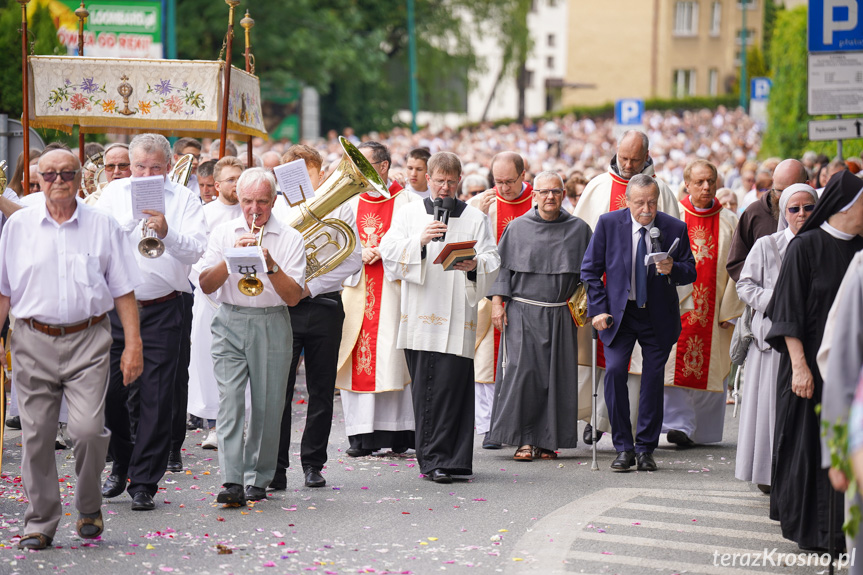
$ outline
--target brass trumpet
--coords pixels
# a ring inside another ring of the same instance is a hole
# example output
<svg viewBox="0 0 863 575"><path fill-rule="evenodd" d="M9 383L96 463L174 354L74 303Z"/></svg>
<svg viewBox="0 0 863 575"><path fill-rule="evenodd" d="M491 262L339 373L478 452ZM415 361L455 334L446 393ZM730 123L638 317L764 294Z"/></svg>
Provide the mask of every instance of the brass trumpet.
<svg viewBox="0 0 863 575"><path fill-rule="evenodd" d="M145 258L154 259L159 257L164 253L165 249L164 243L157 235L155 231L147 227L147 219L143 219L141 228L142 230L142 237L138 244L138 250Z"/></svg>
<svg viewBox="0 0 863 575"><path fill-rule="evenodd" d="M256 273L247 273L238 281L238 290L245 295L254 297L260 295L264 290L263 282L258 278ZM255 224L259 214L252 214L251 234L257 235L255 245L259 247L262 243L264 226L257 226ZM258 231L256 233L256 227Z"/></svg>

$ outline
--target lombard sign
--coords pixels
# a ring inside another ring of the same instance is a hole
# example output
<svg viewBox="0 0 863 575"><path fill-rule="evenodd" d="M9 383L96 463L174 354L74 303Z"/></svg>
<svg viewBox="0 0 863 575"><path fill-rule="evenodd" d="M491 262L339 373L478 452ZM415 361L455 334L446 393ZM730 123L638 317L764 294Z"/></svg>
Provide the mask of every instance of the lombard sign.
<svg viewBox="0 0 863 575"><path fill-rule="evenodd" d="M90 14L84 25L85 55L89 57L108 57L158 59L163 57L162 24L162 3L158 0L100 0L84 3ZM42 4L47 5L57 26L58 37L67 46L68 54L78 55L78 21L73 12L80 6L80 1L72 0L36 0ZM32 7L37 2L30 2Z"/></svg>
<svg viewBox="0 0 863 575"><path fill-rule="evenodd" d="M815 52L863 51L863 0L809 0L809 23L808 52Z"/></svg>

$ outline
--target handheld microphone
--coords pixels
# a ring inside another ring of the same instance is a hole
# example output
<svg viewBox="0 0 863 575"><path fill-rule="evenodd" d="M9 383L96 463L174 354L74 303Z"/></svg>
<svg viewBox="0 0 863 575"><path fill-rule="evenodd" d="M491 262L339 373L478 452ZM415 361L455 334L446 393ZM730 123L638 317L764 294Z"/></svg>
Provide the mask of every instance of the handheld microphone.
<svg viewBox="0 0 863 575"><path fill-rule="evenodd" d="M650 229L650 234L652 245L652 250L655 254L661 251L661 236L662 238L661 230L655 226Z"/></svg>
<svg viewBox="0 0 863 575"><path fill-rule="evenodd" d="M455 200L449 196L444 198L436 198L434 201L434 220L439 221L445 224L448 224L450 213L455 207ZM432 241L445 241L445 233L439 237L432 238Z"/></svg>

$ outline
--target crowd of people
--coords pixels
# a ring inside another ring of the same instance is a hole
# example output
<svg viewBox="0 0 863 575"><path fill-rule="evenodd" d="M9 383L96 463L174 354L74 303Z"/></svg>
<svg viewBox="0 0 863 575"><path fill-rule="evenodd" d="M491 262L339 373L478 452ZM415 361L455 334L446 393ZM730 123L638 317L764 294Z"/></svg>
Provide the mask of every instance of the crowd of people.
<svg viewBox="0 0 863 575"><path fill-rule="evenodd" d="M414 451L423 476L440 484L472 476L475 433L485 449L513 448L515 461L554 460L562 449L578 447L578 419L586 422L580 439L592 445L608 433L615 452L612 471L657 471L654 451L663 435L677 449L722 441L732 357L746 357L736 475L770 494L770 515L801 548L842 550L843 499L830 493L847 490L848 478L830 461L830 439L821 440L820 421L860 421L863 337L857 323L840 321L859 312L863 211L858 163L815 156L757 161L759 130L741 111L647 114L644 132L631 130L614 139L612 123L567 117L551 122L414 134L401 130L358 138L350 132L310 144L255 146L252 155L234 145L183 138L171 146L163 136L146 133L101 149L104 176L60 143L32 153L30 167L20 159L0 204L0 319L9 321L13 394L10 424L22 428L22 475L29 502L19 548L40 549L51 546L61 514L53 451L70 443L78 462L77 531L85 539L102 534L101 500L129 492L133 510L148 511L165 473L183 471L182 447L189 424L208 431L201 447L218 450L222 487L216 502L241 506L288 487L292 397L302 357L309 397L299 459L306 488L323 487L336 389L343 408L351 458ZM309 216L289 201L275 178L287 164L300 161L311 183L308 204L325 197L346 153L369 177L366 191L342 203L328 215L343 221L357 239L354 249L319 275L307 263L307 239L292 224ZM140 210L138 185L156 180L161 208ZM183 156L191 156L189 181L170 170ZM24 169L30 170L31 189L22 189ZM598 350L591 352L591 330L598 332ZM112 471L99 485L107 457ZM38 228L40 241L23 242ZM835 507L831 528L825 506Z"/></svg>

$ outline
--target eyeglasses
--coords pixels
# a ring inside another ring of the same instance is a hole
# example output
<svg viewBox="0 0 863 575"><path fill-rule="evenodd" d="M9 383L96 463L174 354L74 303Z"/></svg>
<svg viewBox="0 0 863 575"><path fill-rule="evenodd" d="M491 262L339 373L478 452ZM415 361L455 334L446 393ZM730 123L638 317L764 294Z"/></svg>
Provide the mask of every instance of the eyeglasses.
<svg viewBox="0 0 863 575"><path fill-rule="evenodd" d="M29 189L32 190L40 190L41 185L37 182L34 182L29 184Z"/></svg>
<svg viewBox="0 0 863 575"><path fill-rule="evenodd" d="M222 180L220 180L219 183L224 183L235 184L238 180L238 178L234 177L230 178L229 178Z"/></svg>
<svg viewBox="0 0 863 575"><path fill-rule="evenodd" d="M121 171L125 171L129 169L131 165L130 163L121 163L117 164L106 164L103 169L106 171L112 172L116 170Z"/></svg>
<svg viewBox="0 0 863 575"><path fill-rule="evenodd" d="M564 192L564 190L560 188L555 188L551 189L537 189L533 190L539 195L542 196L547 196L550 194L556 197L560 197Z"/></svg>
<svg viewBox="0 0 863 575"><path fill-rule="evenodd" d="M815 206L814 204L809 204L802 206L791 206L786 209L790 213L795 214L799 213L801 208L807 213L811 213L814 210Z"/></svg>
<svg viewBox="0 0 863 575"><path fill-rule="evenodd" d="M38 172L47 183L52 183L56 180L59 174L62 181L67 182L72 181L79 170L65 170L67 171L55 172Z"/></svg>
<svg viewBox="0 0 863 575"><path fill-rule="evenodd" d="M517 179L512 179L510 180L495 180L495 184L499 186L504 186L508 187L513 185L519 180Z"/></svg>
<svg viewBox="0 0 863 575"><path fill-rule="evenodd" d="M455 188L458 184L458 180L444 180L432 179L431 182L436 186L440 188L446 187L451 188Z"/></svg>

